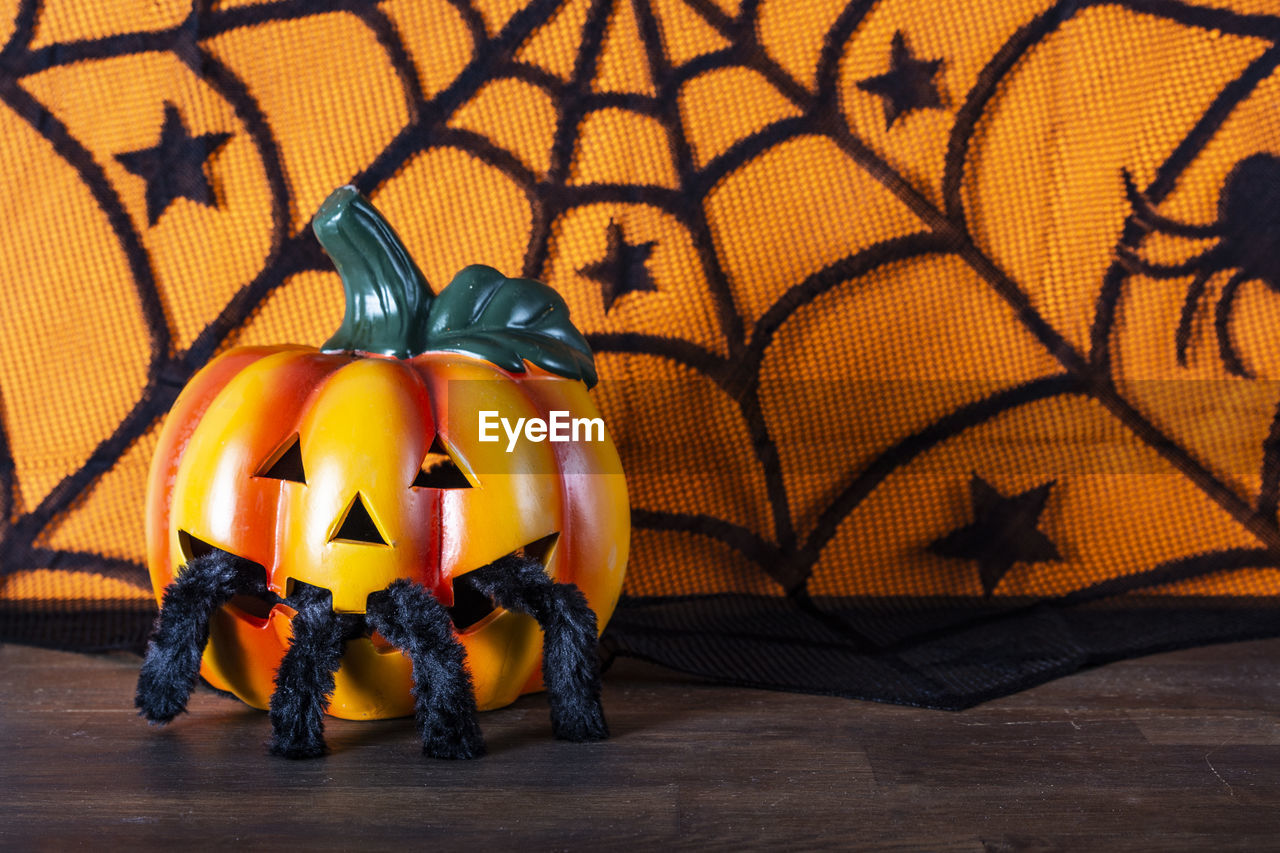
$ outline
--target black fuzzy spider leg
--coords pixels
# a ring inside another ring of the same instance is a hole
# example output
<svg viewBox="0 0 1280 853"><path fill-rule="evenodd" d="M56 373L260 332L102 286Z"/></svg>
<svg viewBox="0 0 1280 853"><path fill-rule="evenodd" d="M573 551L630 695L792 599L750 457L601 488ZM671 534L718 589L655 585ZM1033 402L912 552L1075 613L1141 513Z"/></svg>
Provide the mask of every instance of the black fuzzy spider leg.
<svg viewBox="0 0 1280 853"><path fill-rule="evenodd" d="M469 759L484 755L485 745L476 717L477 711L471 677L465 665L465 651L454 634L452 620L445 609L428 589L408 579L392 582L384 591L369 596L365 618L368 626L406 654L411 660L416 721L422 737L424 753L432 757L450 759Z"/></svg>
<svg viewBox="0 0 1280 853"><path fill-rule="evenodd" d="M180 568L174 580L164 592L161 609L140 670L134 702L141 715L154 723L165 724L184 711L199 672L200 661L209 635L209 621L212 613L238 593L267 597L264 569L257 564L223 551L217 550L192 559Z"/></svg>
<svg viewBox="0 0 1280 853"><path fill-rule="evenodd" d="M1186 355L1190 340L1194 318L1199 302L1205 291L1206 285L1212 274L1212 270L1204 269L1199 272L1189 286L1182 308L1179 324L1175 336L1176 356L1178 364L1182 367L1186 367Z"/></svg>
<svg viewBox="0 0 1280 853"><path fill-rule="evenodd" d="M1122 170L1126 193L1135 217L1134 221L1147 232L1158 231L1162 233L1196 239L1204 239L1222 236L1222 228L1216 224L1202 225L1181 222L1160 214L1147 196L1138 189L1127 169Z"/></svg>
<svg viewBox="0 0 1280 853"><path fill-rule="evenodd" d="M1239 270L1224 285L1215 309L1215 327L1221 360L1229 373L1246 378L1252 378L1252 374L1246 369L1236 352L1231 340L1229 327L1230 313L1240 285L1250 278L1244 270Z"/></svg>
<svg viewBox="0 0 1280 853"><path fill-rule="evenodd" d="M1130 273L1144 275L1157 280L1164 280L1178 278L1194 274L1199 274L1202 270L1216 267L1222 255L1221 246L1215 246L1178 264L1160 264L1145 260L1139 256L1134 248L1120 244L1116 249L1117 259Z"/></svg>
<svg viewBox="0 0 1280 853"><path fill-rule="evenodd" d="M601 702L601 686L597 655L597 621L583 594L575 584L554 582L538 560L511 555L473 572L468 576L476 589L492 598L500 607L530 614L543 629L543 675L548 694L553 732L558 739L577 741L606 739L609 734Z"/></svg>
<svg viewBox="0 0 1280 853"><path fill-rule="evenodd" d="M275 676L276 687L270 701L270 716L273 732L270 753L293 759L311 758L323 755L327 751L323 735L325 710L335 687L335 674L340 666L349 626L347 620L332 612L330 591L300 583L298 589L286 602L297 611L291 622L293 637Z"/></svg>

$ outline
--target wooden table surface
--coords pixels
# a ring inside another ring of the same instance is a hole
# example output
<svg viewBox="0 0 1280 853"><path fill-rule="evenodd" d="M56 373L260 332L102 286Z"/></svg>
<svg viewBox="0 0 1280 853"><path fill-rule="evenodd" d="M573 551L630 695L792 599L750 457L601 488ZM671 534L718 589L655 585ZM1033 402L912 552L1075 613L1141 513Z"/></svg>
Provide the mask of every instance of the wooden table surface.
<svg viewBox="0 0 1280 853"><path fill-rule="evenodd" d="M1087 671L959 714L846 700L707 685L636 662L620 661L606 676L605 705L615 737L600 744L578 745L552 740L544 697L534 696L480 717L491 754L475 762L443 762L422 757L410 720L327 723L331 755L307 763L267 756L267 716L204 688L197 689L188 714L166 728L149 727L130 706L139 658L125 654L86 656L11 645L0 647L0 848L17 850L112 849L235 844L251 848L344 850L769 849L858 849L923 851L1086 850L1280 850L1280 639L1181 651Z"/></svg>

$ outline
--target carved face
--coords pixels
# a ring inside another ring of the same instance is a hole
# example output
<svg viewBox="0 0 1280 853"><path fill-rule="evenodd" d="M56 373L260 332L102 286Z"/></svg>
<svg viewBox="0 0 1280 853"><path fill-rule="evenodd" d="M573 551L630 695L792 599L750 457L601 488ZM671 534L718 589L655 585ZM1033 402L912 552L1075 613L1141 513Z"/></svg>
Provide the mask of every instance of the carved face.
<svg viewBox="0 0 1280 853"><path fill-rule="evenodd" d="M598 416L583 384L532 367L516 375L472 355L430 352L409 359L284 347L235 349L205 367L184 390L165 424L151 475L148 503L148 551L152 579L158 598L184 562L211 547L225 550L263 565L269 589L285 598L301 583L328 589L337 612L364 612L367 596L398 578L410 577L433 591L450 610L468 658L480 709L498 707L540 686L541 633L531 617L498 609L466 586L466 573L514 551L542 558L551 577L580 586L603 627L616 602L625 566L629 529L625 487L615 449L609 441L531 442L482 442L478 425L481 411L497 411L507 418L547 418L554 410L591 418ZM238 597L215 614L202 667L203 677L259 709L268 707L275 670L288 646L293 610L282 604ZM412 714L409 661L376 637L349 641L328 713L347 718L378 718Z"/></svg>

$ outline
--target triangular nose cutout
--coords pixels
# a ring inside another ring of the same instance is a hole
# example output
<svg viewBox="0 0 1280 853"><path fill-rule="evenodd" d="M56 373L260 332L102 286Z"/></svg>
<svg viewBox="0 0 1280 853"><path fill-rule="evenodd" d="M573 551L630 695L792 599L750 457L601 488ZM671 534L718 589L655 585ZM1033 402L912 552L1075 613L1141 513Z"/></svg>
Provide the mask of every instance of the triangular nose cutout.
<svg viewBox="0 0 1280 853"><path fill-rule="evenodd" d="M358 492L347 510L345 517L329 541L340 541L387 546L389 544L382 535L364 503L362 496Z"/></svg>

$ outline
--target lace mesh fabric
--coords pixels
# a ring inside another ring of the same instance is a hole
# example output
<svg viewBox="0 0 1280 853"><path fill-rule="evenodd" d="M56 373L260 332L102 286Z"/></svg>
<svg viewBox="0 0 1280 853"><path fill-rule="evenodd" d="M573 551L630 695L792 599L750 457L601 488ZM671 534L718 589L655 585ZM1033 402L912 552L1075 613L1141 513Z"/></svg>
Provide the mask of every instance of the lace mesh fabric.
<svg viewBox="0 0 1280 853"><path fill-rule="evenodd" d="M956 708L1104 660L1181 645L1275 633L1280 624L1280 384L1277 210L1280 187L1280 7L1268 2L795 2L791 0L423 0L189 3L2 0L0 21L0 195L8 215L0 237L0 638L82 649L137 647L155 615L142 550L144 479L161 417L193 371L233 344L321 343L341 322L340 284L305 223L332 187L352 181L389 217L437 289L467 262L541 279L559 290L598 354L600 404L629 475L635 528L624 598L606 636L607 648L727 681Z"/></svg>

